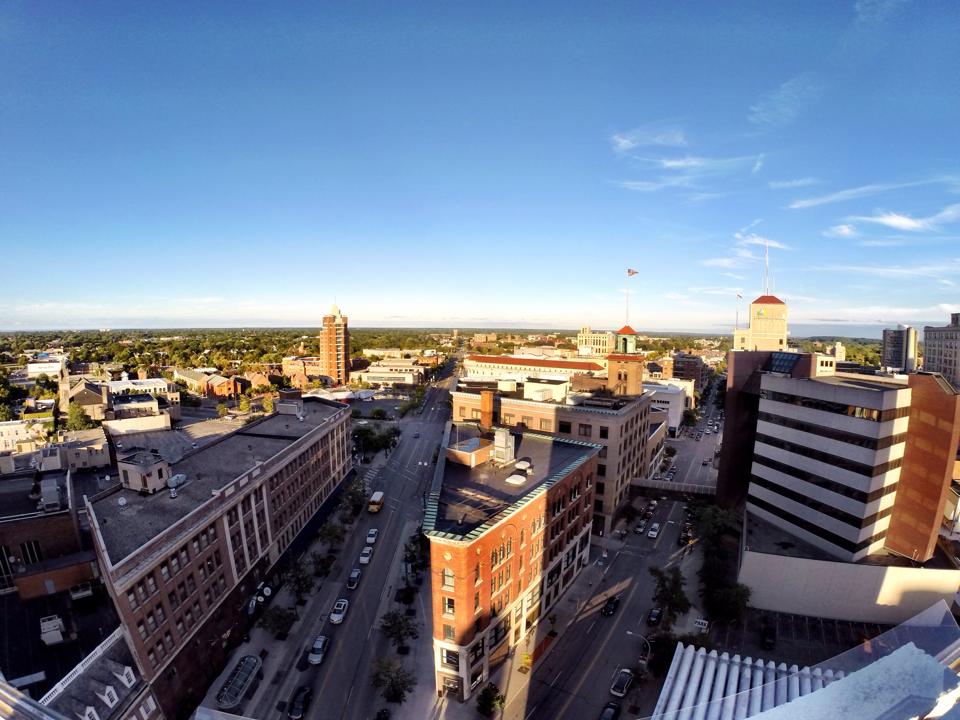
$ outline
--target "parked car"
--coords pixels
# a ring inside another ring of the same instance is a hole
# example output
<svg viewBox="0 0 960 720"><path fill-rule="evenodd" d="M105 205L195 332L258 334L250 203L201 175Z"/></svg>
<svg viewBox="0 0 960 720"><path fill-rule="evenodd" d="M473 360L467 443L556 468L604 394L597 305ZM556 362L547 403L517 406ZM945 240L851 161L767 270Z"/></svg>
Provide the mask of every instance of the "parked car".
<svg viewBox="0 0 960 720"><path fill-rule="evenodd" d="M366 538L366 542L369 546L375 544L378 537L379 531L377 528L373 528L368 531Z"/></svg>
<svg viewBox="0 0 960 720"><path fill-rule="evenodd" d="M689 535L686 533L681 533L679 537L677 542L678 546L683 546L688 544L689 539Z"/></svg>
<svg viewBox="0 0 960 720"><path fill-rule="evenodd" d="M605 706L600 715L598 720L618 720L621 713L621 707L618 703L612 702L608 702Z"/></svg>
<svg viewBox="0 0 960 720"><path fill-rule="evenodd" d="M349 600L342 598L336 601L331 611L329 618L332 624L340 624L344 621L349 605Z"/></svg>
<svg viewBox="0 0 960 720"><path fill-rule="evenodd" d="M619 604L619 596L614 595L607 598L601 610L601 615L606 616L611 616L615 614Z"/></svg>
<svg viewBox="0 0 960 720"><path fill-rule="evenodd" d="M610 693L617 697L624 697L627 693L633 681L633 675L632 671L626 668L622 668L618 673L610 689Z"/></svg>
<svg viewBox="0 0 960 720"><path fill-rule="evenodd" d="M643 534L646 530L646 520L642 520L634 527L634 532L637 534Z"/></svg>
<svg viewBox="0 0 960 720"><path fill-rule="evenodd" d="M648 538L657 538L659 534L660 530L660 523L653 523L650 529L647 533Z"/></svg>
<svg viewBox="0 0 960 720"><path fill-rule="evenodd" d="M312 665L318 665L322 663L324 659L329 646L329 637L324 635L319 635L315 640L308 656L308 663Z"/></svg>
<svg viewBox="0 0 960 720"><path fill-rule="evenodd" d="M290 702L288 710L288 717L292 720L301 720L304 716L312 698L313 690L308 686L299 686Z"/></svg>
<svg viewBox="0 0 960 720"><path fill-rule="evenodd" d="M651 627L659 625L662 618L662 609L658 607L654 607L649 611L646 622L648 626L652 626Z"/></svg>
<svg viewBox="0 0 960 720"><path fill-rule="evenodd" d="M414 439L418 439L420 438L420 434L419 432L415 432L413 436Z"/></svg>
<svg viewBox="0 0 960 720"><path fill-rule="evenodd" d="M351 572L349 576L346 584L348 589L352 590L357 588L359 581L361 577L361 570L358 568L354 568Z"/></svg>
<svg viewBox="0 0 960 720"><path fill-rule="evenodd" d="M708 459L704 459L701 464L704 466L706 466L710 464L710 460Z"/></svg>
<svg viewBox="0 0 960 720"><path fill-rule="evenodd" d="M365 546L361 551L359 559L359 564L369 564L373 553L373 549L372 546Z"/></svg>

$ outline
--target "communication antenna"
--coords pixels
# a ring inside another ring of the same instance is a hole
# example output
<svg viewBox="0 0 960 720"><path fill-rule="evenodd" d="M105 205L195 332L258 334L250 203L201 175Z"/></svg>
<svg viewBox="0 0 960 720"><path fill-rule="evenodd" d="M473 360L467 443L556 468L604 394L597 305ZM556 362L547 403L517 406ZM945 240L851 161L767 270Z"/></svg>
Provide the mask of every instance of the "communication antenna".
<svg viewBox="0 0 960 720"><path fill-rule="evenodd" d="M765 237L764 242L765 251L764 260L764 295L770 295L769 272L769 242Z"/></svg>
<svg viewBox="0 0 960 720"><path fill-rule="evenodd" d="M125 509L127 505L127 500L126 498L121 496L118 500L118 504L121 511L125 510Z"/></svg>

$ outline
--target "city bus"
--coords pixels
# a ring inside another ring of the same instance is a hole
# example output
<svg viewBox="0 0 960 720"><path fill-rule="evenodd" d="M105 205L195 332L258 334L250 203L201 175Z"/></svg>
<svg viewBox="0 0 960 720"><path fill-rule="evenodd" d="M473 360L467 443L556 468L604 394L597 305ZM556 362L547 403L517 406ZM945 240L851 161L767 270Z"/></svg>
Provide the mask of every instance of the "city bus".
<svg viewBox="0 0 960 720"><path fill-rule="evenodd" d="M368 502L368 513L377 513L382 509L384 502L384 493L381 491L375 491L371 496Z"/></svg>

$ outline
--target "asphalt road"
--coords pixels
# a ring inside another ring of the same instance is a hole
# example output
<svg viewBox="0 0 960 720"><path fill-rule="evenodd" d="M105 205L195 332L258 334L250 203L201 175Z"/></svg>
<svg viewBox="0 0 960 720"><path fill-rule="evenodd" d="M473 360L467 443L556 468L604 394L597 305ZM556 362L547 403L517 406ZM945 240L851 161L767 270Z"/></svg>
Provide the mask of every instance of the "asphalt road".
<svg viewBox="0 0 960 720"><path fill-rule="evenodd" d="M290 700L299 686L307 685L313 688L313 700L306 715L309 720L341 720L370 717L381 703L369 682L370 666L376 658L397 656L377 629L379 617L389 606L400 579L395 570L406 541L422 520L424 494L433 473L433 455L441 440L444 424L450 417L447 389L452 381L448 379L428 389L421 410L414 410L399 422L402 432L400 443L371 482L368 490L383 490L386 496L385 506L380 513L372 515L364 511L339 552L337 562L319 590L322 614L314 619L307 634L287 640L302 647L301 661L259 706L257 718L286 718L286 712L278 711L278 703ZM332 644L322 665L307 665L304 657L317 634L329 635ZM375 527L380 531L369 565L359 565L358 558L368 530ZM332 625L328 617L334 602L340 597L348 599L351 605L342 624ZM357 590L346 589L346 578L354 567L361 568L362 576ZM415 606L419 618L430 609L422 604L428 600L419 592Z"/></svg>
<svg viewBox="0 0 960 720"><path fill-rule="evenodd" d="M646 624L647 615L652 606L653 580L648 571L650 567L666 568L680 562L683 550L677 544L680 530L679 521L683 518L682 501L663 501L650 522L659 522L664 528L657 539L630 533L622 550L608 558L604 579L579 601L582 609L571 627L562 635L546 660L534 672L526 693L522 694L505 709L504 720L545 720L557 718L581 718L587 720L598 716L607 702L618 701L626 711L629 697L621 700L612 696L609 689L619 669L634 666L639 658L645 655L645 635L652 630ZM618 610L613 617L601 617L600 610L606 598L615 594L621 598Z"/></svg>

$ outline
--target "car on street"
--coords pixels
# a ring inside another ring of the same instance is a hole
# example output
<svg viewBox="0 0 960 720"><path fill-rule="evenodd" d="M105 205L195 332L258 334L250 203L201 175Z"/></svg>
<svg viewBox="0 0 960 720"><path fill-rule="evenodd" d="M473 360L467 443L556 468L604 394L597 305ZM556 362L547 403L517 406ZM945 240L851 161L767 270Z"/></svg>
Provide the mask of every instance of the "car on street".
<svg viewBox="0 0 960 720"><path fill-rule="evenodd" d="M654 607L649 611L646 622L648 626L652 626L651 627L659 625L662 618L662 609L658 607Z"/></svg>
<svg viewBox="0 0 960 720"><path fill-rule="evenodd" d="M633 675L632 671L626 668L619 669L619 671L610 689L610 693L617 697L624 697L627 693L633 681Z"/></svg>
<svg viewBox="0 0 960 720"><path fill-rule="evenodd" d="M608 702L604 707L599 717L599 720L618 720L621 714L621 707L618 703L612 702Z"/></svg>
<svg viewBox="0 0 960 720"><path fill-rule="evenodd" d="M361 551L359 558L359 564L369 564L373 553L373 549L372 546L365 546Z"/></svg>
<svg viewBox="0 0 960 720"><path fill-rule="evenodd" d="M711 434L711 430L709 428L704 431L704 432L706 435L710 435Z"/></svg>
<svg viewBox="0 0 960 720"><path fill-rule="evenodd" d="M331 611L329 618L332 624L340 624L343 622L349 606L349 600L342 598L336 601Z"/></svg>
<svg viewBox="0 0 960 720"><path fill-rule="evenodd" d="M647 533L648 538L657 538L659 534L660 530L660 523L653 523L650 528L650 529Z"/></svg>
<svg viewBox="0 0 960 720"><path fill-rule="evenodd" d="M352 590L357 588L361 575L361 570L358 568L354 568L348 577L346 585L347 585L347 588Z"/></svg>
<svg viewBox="0 0 960 720"><path fill-rule="evenodd" d="M420 438L420 434L419 432L415 432L413 436L414 439L418 439Z"/></svg>
<svg viewBox="0 0 960 720"><path fill-rule="evenodd" d="M318 665L322 663L328 650L330 640L328 636L320 635L314 640L308 658L308 663L312 665Z"/></svg>
<svg viewBox="0 0 960 720"><path fill-rule="evenodd" d="M308 686L300 686L296 691L289 704L288 711L288 717L292 720L301 720L304 716L312 698L313 690Z"/></svg>
<svg viewBox="0 0 960 720"><path fill-rule="evenodd" d="M601 616L611 616L615 614L619 604L619 596L614 595L607 598L601 610Z"/></svg>
<svg viewBox="0 0 960 720"><path fill-rule="evenodd" d="M647 524L645 520L641 520L634 528L634 532L637 534L643 534L646 530L646 524Z"/></svg>
<svg viewBox="0 0 960 720"><path fill-rule="evenodd" d="M710 464L710 460L708 459L704 459L701 464L704 466L706 466Z"/></svg>
<svg viewBox="0 0 960 720"><path fill-rule="evenodd" d="M373 528L368 531L366 538L366 542L368 545L372 545L376 543L379 534L379 530L377 528Z"/></svg>

